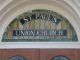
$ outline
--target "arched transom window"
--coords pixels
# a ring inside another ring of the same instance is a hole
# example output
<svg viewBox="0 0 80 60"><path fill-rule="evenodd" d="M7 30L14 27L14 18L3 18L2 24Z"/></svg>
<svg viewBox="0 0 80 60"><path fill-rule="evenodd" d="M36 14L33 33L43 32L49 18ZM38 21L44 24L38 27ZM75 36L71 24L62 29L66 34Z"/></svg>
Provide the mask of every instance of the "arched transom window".
<svg viewBox="0 0 80 60"><path fill-rule="evenodd" d="M77 35L74 29L67 19L59 14L55 12L49 10L43 9L34 9L36 10L31 10L24 13L16 17L8 26L5 30L4 34L3 35L2 42L26 42L24 41L29 42L67 42L78 41Z"/></svg>

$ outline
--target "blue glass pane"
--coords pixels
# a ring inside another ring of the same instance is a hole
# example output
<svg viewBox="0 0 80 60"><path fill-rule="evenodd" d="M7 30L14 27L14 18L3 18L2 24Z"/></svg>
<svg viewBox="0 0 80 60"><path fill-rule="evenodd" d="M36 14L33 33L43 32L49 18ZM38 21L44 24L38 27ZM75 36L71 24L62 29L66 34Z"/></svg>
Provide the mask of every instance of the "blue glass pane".
<svg viewBox="0 0 80 60"><path fill-rule="evenodd" d="M20 56L15 56L13 57L12 57L8 60L26 60L24 57Z"/></svg>
<svg viewBox="0 0 80 60"><path fill-rule="evenodd" d="M57 56L51 59L52 60L69 60L69 58L62 56Z"/></svg>

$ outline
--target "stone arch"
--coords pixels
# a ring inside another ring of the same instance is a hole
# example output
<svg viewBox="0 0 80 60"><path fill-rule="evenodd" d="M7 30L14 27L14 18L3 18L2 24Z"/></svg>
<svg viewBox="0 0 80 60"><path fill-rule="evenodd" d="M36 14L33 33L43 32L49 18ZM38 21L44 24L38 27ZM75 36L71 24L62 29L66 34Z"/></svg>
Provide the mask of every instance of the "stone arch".
<svg viewBox="0 0 80 60"><path fill-rule="evenodd" d="M59 1L52 1L54 2L50 1L45 1L47 2L43 1L37 1L35 0L36 2L31 1L33 2L29 1L31 2L23 0L22 2L14 4L10 7L9 5L9 7L7 6L9 9L6 11L2 11L6 13L2 15L1 19L0 23L1 21L1 28L0 33L1 31L0 35L0 39L1 37L0 42L2 40L2 36L4 32L4 31L9 24L14 18L22 13L27 11L30 10L38 8L45 9L43 8L50 10L51 10L60 14L63 16L65 16L67 18L74 28L78 36L78 41L80 38L80 34L77 32L80 32L79 30L80 30L79 26L79 22L78 21L79 17L77 17L77 13L74 11L75 10L70 7L71 6L66 5L65 1L64 4L62 0L61 2ZM28 4L26 4L27 2ZM29 3L30 3L31 4L29 4ZM4 9L5 9L5 8L4 7ZM76 15L75 16L75 14L76 14ZM5 18L4 19L4 17L5 17ZM7 23L7 24L6 25L6 23ZM4 27L4 28L3 29L3 27Z"/></svg>

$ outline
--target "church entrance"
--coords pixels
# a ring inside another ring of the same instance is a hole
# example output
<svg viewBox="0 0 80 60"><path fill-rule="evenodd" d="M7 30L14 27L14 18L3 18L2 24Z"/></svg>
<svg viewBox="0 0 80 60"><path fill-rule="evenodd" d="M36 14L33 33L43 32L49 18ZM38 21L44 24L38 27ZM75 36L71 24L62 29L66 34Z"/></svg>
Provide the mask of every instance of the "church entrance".
<svg viewBox="0 0 80 60"><path fill-rule="evenodd" d="M71 49L1 49L0 52L0 60L79 60L80 52L79 54L80 51L79 50Z"/></svg>

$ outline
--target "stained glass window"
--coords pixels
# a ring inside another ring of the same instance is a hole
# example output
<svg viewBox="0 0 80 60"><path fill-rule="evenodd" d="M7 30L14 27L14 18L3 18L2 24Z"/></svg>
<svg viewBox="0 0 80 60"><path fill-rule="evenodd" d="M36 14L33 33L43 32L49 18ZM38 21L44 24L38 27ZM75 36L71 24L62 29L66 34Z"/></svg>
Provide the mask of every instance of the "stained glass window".
<svg viewBox="0 0 80 60"><path fill-rule="evenodd" d="M24 58L25 57L19 56L14 56L9 59L10 60L28 60Z"/></svg>
<svg viewBox="0 0 80 60"><path fill-rule="evenodd" d="M51 59L49 60L70 60L68 57L64 56L56 56Z"/></svg>
<svg viewBox="0 0 80 60"><path fill-rule="evenodd" d="M43 9L36 9L34 10L28 11L16 17L9 25L5 30L5 31L3 35L2 42L26 42L24 41L31 42L37 42L35 41L40 42L46 42L44 41L49 42L51 41L52 42L58 41L56 42L67 42L78 41L77 35L74 29L67 19L61 15L55 12L49 10Z"/></svg>

